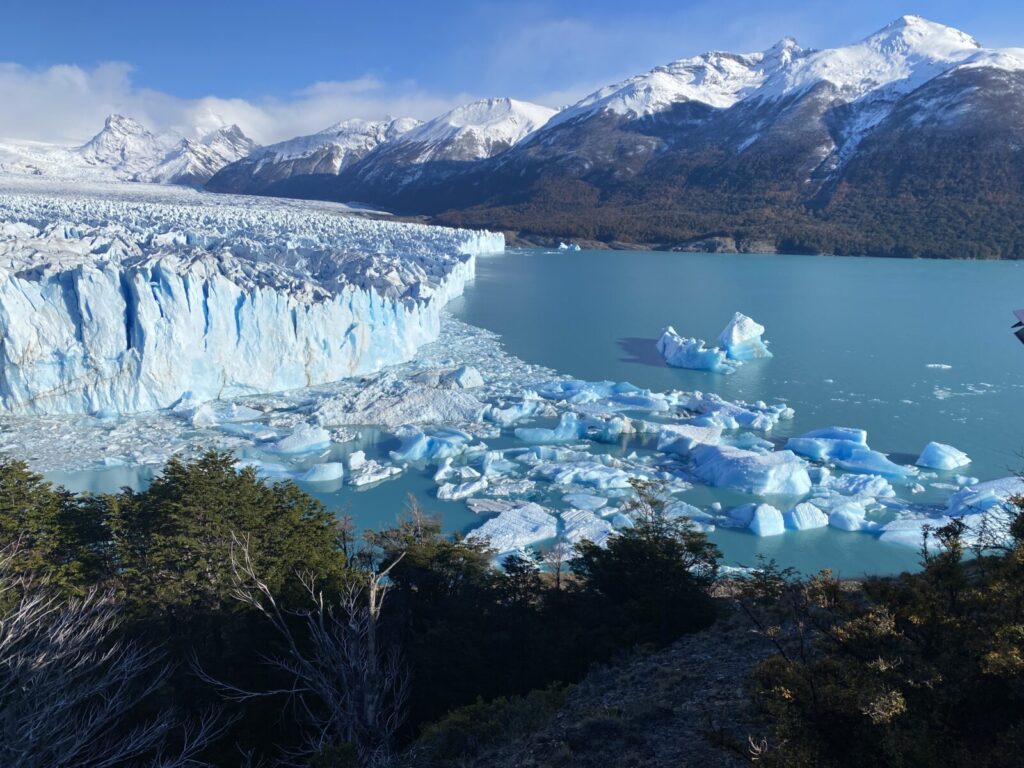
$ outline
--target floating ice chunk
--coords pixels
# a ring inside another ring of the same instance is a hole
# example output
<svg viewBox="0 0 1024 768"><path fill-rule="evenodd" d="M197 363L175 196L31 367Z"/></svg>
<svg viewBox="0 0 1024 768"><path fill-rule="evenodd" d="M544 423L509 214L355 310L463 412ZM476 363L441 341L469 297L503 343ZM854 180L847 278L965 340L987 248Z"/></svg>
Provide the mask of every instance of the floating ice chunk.
<svg viewBox="0 0 1024 768"><path fill-rule="evenodd" d="M634 434L636 430L630 418L618 415L604 420L593 418L587 419L585 423L588 437L596 442L607 443L618 443L624 435Z"/></svg>
<svg viewBox="0 0 1024 768"><path fill-rule="evenodd" d="M613 527L617 530L634 527L635 523L629 516L621 512L617 512L610 517L609 520Z"/></svg>
<svg viewBox="0 0 1024 768"><path fill-rule="evenodd" d="M483 491L487 488L488 482L486 478L479 478L458 484L446 483L440 486L437 491L437 498L443 500L452 500L465 499Z"/></svg>
<svg viewBox="0 0 1024 768"><path fill-rule="evenodd" d="M330 433L321 427L314 426L303 422L295 428L291 434L280 439L269 449L277 453L286 454L293 454L304 453L322 450L328 448L330 444Z"/></svg>
<svg viewBox="0 0 1024 768"><path fill-rule="evenodd" d="M217 410L218 421L231 423L234 422L249 422L261 418L264 414L259 410L243 405L235 403L229 403Z"/></svg>
<svg viewBox="0 0 1024 768"><path fill-rule="evenodd" d="M885 454L870 449L866 442L867 437L865 430L837 427L832 427L813 431L787 441L786 448L813 460L833 463L840 468L852 472L880 475L886 477L904 477L915 472L912 468L899 465L889 460Z"/></svg>
<svg viewBox="0 0 1024 768"><path fill-rule="evenodd" d="M348 457L347 461L349 470L354 471L360 469L368 462L364 451L360 450L351 453Z"/></svg>
<svg viewBox="0 0 1024 768"><path fill-rule="evenodd" d="M663 330L657 342L657 349L668 365L674 367L728 374L736 371L737 363L729 361L726 351L716 348L706 348L704 340L681 337L671 325Z"/></svg>
<svg viewBox="0 0 1024 768"><path fill-rule="evenodd" d="M730 359L742 361L772 356L761 336L765 333L765 328L746 315L736 311L734 316L718 337L718 345L726 351Z"/></svg>
<svg viewBox="0 0 1024 768"><path fill-rule="evenodd" d="M601 491L630 488L630 475L620 468L603 464L595 460L581 461L564 464L552 462L546 462L538 465L532 470L536 475L557 486L570 486L575 485L588 487Z"/></svg>
<svg viewBox="0 0 1024 768"><path fill-rule="evenodd" d="M247 438L256 442L267 442L278 438L278 433L265 425L260 423L226 423L218 425L218 429L229 434Z"/></svg>
<svg viewBox="0 0 1024 768"><path fill-rule="evenodd" d="M550 511L535 503L530 502L514 503L510 502L496 517L488 520L481 526L469 532L466 540L486 542L493 549L502 553L533 545L558 536L558 520Z"/></svg>
<svg viewBox="0 0 1024 768"><path fill-rule="evenodd" d="M801 496L809 492L812 486L805 462L789 451L779 451L763 454L727 446L698 445L690 453L694 475L708 484L718 487L730 487L757 495L778 495Z"/></svg>
<svg viewBox="0 0 1024 768"><path fill-rule="evenodd" d="M564 526L563 537L567 544L574 545L582 541L587 540L599 546L605 546L608 538L615 532L611 523L597 516L590 511L577 509L570 509L562 512L561 517Z"/></svg>
<svg viewBox="0 0 1024 768"><path fill-rule="evenodd" d="M749 432L745 432L738 435L730 435L723 440L731 446L762 453L774 450L774 444L770 441Z"/></svg>
<svg viewBox="0 0 1024 768"><path fill-rule="evenodd" d="M948 471L957 469L970 463L970 459L966 454L951 446L936 442L930 442L924 449L916 462L916 466L932 469L944 470Z"/></svg>
<svg viewBox="0 0 1024 768"><path fill-rule="evenodd" d="M785 530L783 514L776 508L767 504L758 504L754 510L748 527L756 536L765 537L783 534Z"/></svg>
<svg viewBox="0 0 1024 768"><path fill-rule="evenodd" d="M534 416L542 403L535 397L530 397L534 393L527 392L520 403L516 403L502 408L492 405L487 405L483 413L484 418L505 427L510 426L524 419Z"/></svg>
<svg viewBox="0 0 1024 768"><path fill-rule="evenodd" d="M747 528L751 523L757 504L749 503L730 508L726 514L727 519L722 524L731 527Z"/></svg>
<svg viewBox="0 0 1024 768"><path fill-rule="evenodd" d="M603 497L592 494L575 492L563 495L562 500L570 506L589 511L594 511L604 507L607 503L607 499Z"/></svg>
<svg viewBox="0 0 1024 768"><path fill-rule="evenodd" d="M876 475L864 475L852 474L834 475L830 474L822 479L821 486L830 491L846 496L854 497L859 499L876 498L890 498L895 496L895 491L889 481L884 477Z"/></svg>
<svg viewBox="0 0 1024 768"><path fill-rule="evenodd" d="M560 242L558 246L558 251L580 251L581 247L575 243L566 244L565 242Z"/></svg>
<svg viewBox="0 0 1024 768"><path fill-rule="evenodd" d="M469 389L483 387L484 381L480 373L475 367L469 366L461 366L454 371L441 378L443 383L450 383L462 389Z"/></svg>
<svg viewBox="0 0 1024 768"><path fill-rule="evenodd" d="M1008 500L1012 497L1024 494L1024 479L1013 477L1007 477L982 483L959 490L950 497L946 510L947 515L954 517L984 513L993 511L1007 512L1006 507Z"/></svg>
<svg viewBox="0 0 1024 768"><path fill-rule="evenodd" d="M717 518L713 515L706 512L695 506L680 500L669 501L665 506L664 513L666 517L670 519L677 518L685 518L695 523L699 523L702 527L702 529L709 532L714 530L714 523Z"/></svg>
<svg viewBox="0 0 1024 768"><path fill-rule="evenodd" d="M327 463L317 464L302 472L295 475L296 479L306 482L314 483L329 482L340 480L344 477L344 465L339 462L325 462Z"/></svg>
<svg viewBox="0 0 1024 768"><path fill-rule="evenodd" d="M353 469L350 456L349 469L350 473L349 484L358 487L373 484L396 476L402 473L402 468L391 465L383 465L372 459L365 459Z"/></svg>
<svg viewBox="0 0 1024 768"><path fill-rule="evenodd" d="M496 479L490 478L488 480L487 494L494 497L525 496L532 493L536 490L536 483L532 480L524 478L516 478L518 479L500 477Z"/></svg>
<svg viewBox="0 0 1024 768"><path fill-rule="evenodd" d="M735 429L744 428L759 431L769 431L781 420L793 419L794 411L783 403L779 403L771 405L761 402L756 403L730 402L713 393L695 392L688 396L680 398L679 404L684 410L700 415L690 423L720 426L724 429Z"/></svg>
<svg viewBox="0 0 1024 768"><path fill-rule="evenodd" d="M705 444L713 445L720 443L722 429L720 425L702 426L690 424L666 424L659 427L657 450L661 452L672 452L686 457L695 446Z"/></svg>
<svg viewBox="0 0 1024 768"><path fill-rule="evenodd" d="M950 522L950 517L922 517L917 516L897 518L881 526L881 532L879 538L881 542L916 548L920 548L924 540L925 526L930 529L928 540L929 545L937 545L938 541L934 531Z"/></svg>
<svg viewBox="0 0 1024 768"><path fill-rule="evenodd" d="M452 428L443 428L430 435L418 428L410 427L399 431L401 443L399 449L389 452L393 461L431 462L461 455L473 439L471 434Z"/></svg>
<svg viewBox="0 0 1024 768"><path fill-rule="evenodd" d="M783 513L785 527L794 530L808 530L827 526L829 522L829 517L811 502L801 502Z"/></svg>
<svg viewBox="0 0 1024 768"><path fill-rule="evenodd" d="M847 502L835 508L830 512L828 520L829 526L846 531L857 531L864 530L866 526L866 522L865 517L866 513L863 507L857 503Z"/></svg>
<svg viewBox="0 0 1024 768"><path fill-rule="evenodd" d="M537 445L560 444L575 442L585 437L586 429L573 412L562 413L558 426L553 429L543 428L515 428L514 435L521 441Z"/></svg>

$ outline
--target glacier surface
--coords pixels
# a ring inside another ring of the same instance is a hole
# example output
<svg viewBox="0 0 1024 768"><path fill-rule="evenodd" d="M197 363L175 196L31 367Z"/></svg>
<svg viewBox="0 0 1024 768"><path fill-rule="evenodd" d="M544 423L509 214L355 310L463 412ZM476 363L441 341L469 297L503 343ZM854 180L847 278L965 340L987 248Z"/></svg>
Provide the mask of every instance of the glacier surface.
<svg viewBox="0 0 1024 768"><path fill-rule="evenodd" d="M420 346L438 337L441 309L474 276L476 254L504 249L501 234L386 222L346 215L320 207L303 207L253 199L204 195L126 200L74 191L32 192L0 189L0 410L16 413L127 413L171 407L184 399L199 401L300 388L367 373L410 359Z"/></svg>

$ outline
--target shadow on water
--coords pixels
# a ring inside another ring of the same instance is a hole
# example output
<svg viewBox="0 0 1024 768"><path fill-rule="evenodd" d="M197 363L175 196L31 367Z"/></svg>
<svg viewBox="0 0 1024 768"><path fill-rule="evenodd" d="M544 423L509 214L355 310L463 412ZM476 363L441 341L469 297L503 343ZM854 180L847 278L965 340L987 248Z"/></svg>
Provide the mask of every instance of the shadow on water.
<svg viewBox="0 0 1024 768"><path fill-rule="evenodd" d="M664 360L656 348L657 340L652 338L630 337L624 337L617 340L617 344L626 356L620 358L621 362L640 364L655 367L666 367Z"/></svg>

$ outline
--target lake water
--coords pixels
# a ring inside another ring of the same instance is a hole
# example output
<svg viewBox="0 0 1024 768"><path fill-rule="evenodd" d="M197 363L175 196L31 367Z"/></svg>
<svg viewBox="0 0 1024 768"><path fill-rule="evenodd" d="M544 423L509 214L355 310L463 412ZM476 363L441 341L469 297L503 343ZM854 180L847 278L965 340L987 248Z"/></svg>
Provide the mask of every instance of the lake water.
<svg viewBox="0 0 1024 768"><path fill-rule="evenodd" d="M1012 310L1024 305L1024 265L1010 262L952 262L775 255L730 255L608 251L558 252L520 249L478 259L477 280L449 307L461 320L500 333L510 354L582 379L627 381L656 390L683 389L715 392L728 399L784 401L796 409L796 418L771 435L773 442L819 427L837 425L867 428L870 445L902 463L912 463L929 440L949 443L968 453L974 461L962 473L985 480L1005 476L1024 466L1019 454L1024 445L1024 348L1011 333ZM744 531L718 529L712 536L730 564L753 564L758 552L808 573L827 566L846 576L897 571L915 566L918 555L910 548L880 543L873 536L820 529L760 539ZM665 367L653 346L663 326L671 324L683 335L713 340L736 310L765 324L774 358L750 363L728 376ZM331 507L355 517L360 526L374 527L392 522L410 492L429 510L440 513L448 529L463 529L478 520L461 502L438 502L429 469L365 490L315 493ZM50 474L71 487L107 488L125 481L124 472L116 477L92 473ZM745 500L736 494L700 487L685 497L700 507L718 499L727 505ZM381 456L398 443L382 435L365 434L362 446ZM940 503L950 490L930 487L914 501Z"/></svg>

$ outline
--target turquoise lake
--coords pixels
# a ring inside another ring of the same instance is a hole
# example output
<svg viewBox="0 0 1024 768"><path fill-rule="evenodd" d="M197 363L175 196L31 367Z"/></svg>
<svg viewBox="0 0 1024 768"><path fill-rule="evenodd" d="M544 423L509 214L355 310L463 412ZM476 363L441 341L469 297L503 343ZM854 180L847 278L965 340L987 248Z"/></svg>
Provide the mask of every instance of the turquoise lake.
<svg viewBox="0 0 1024 768"><path fill-rule="evenodd" d="M871 446L898 462L911 464L929 440L955 445L974 459L960 473L986 481L1024 468L1024 348L1011 332L1012 310L1024 306L1024 265L1011 262L931 261L777 255L698 254L631 251L554 252L537 249L514 249L478 259L476 280L448 308L463 321L501 334L508 353L581 379L628 381L644 388L713 391L730 400L784 401L796 410L796 418L768 436L775 442L820 427L835 425L866 428ZM760 539L745 531L720 529L711 535L729 564L754 564L758 552L808 573L828 566L846 577L914 568L918 557L913 548L881 543L869 534L820 529ZM737 310L764 324L774 358L750 362L731 376L665 367L654 347L662 327L672 324L681 335L713 340ZM411 492L451 530L464 529L478 520L461 502L439 502L430 470L411 472L365 491L314 492L340 514L351 514L361 528L392 523ZM75 488L105 490L146 481L131 469L94 473L51 473L47 476ZM683 498L699 506L718 500L727 505L749 500L727 491L698 487ZM363 433L368 455L384 455L398 443L383 434ZM913 501L940 505L950 490L930 487ZM941 476L929 483L953 481Z"/></svg>

